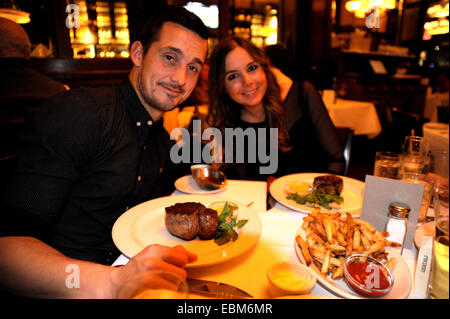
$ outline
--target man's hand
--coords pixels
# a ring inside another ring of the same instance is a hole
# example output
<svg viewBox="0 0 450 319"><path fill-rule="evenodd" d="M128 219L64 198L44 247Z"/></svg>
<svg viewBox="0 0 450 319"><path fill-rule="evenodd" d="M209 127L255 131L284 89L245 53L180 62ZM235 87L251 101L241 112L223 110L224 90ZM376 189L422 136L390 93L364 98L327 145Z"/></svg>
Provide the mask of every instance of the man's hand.
<svg viewBox="0 0 450 319"><path fill-rule="evenodd" d="M110 275L111 285L111 298L115 298L121 285L123 285L127 279L136 274L147 271L154 270L161 270L173 272L184 278L187 276L186 272L184 268L186 264L194 262L197 260L197 256L181 246L170 247L154 244L156 245L150 245L145 248L125 265L112 270Z"/></svg>

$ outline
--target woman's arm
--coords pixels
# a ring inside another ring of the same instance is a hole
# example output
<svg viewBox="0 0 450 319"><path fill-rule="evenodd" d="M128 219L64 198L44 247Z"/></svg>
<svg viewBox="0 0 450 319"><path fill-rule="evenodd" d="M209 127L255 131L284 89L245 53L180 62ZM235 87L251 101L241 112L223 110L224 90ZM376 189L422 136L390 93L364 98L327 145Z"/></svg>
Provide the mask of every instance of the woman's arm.
<svg viewBox="0 0 450 319"><path fill-rule="evenodd" d="M316 129L317 134L322 147L329 156L339 161L343 159L343 148L340 141L335 127L330 117L323 101L320 95L313 85L309 82L305 81L303 86L304 100L308 109L312 124Z"/></svg>

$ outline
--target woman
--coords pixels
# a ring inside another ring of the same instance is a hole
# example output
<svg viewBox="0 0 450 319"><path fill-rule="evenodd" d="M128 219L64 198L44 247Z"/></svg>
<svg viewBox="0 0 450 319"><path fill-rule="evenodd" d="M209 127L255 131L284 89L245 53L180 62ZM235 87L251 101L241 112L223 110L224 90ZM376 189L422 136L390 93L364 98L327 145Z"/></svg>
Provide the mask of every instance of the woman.
<svg viewBox="0 0 450 319"><path fill-rule="evenodd" d="M309 82L295 83L278 70L273 68L264 52L248 41L240 38L234 37L219 43L211 55L209 79L210 87L210 108L208 116L208 122L211 126L219 128L223 132L225 128L278 128L278 171L272 175L280 176L291 173L306 172L326 172L341 173L344 166L343 157L343 149L338 137L336 130L331 121L319 94ZM267 176L260 175L258 169L262 163L234 163L225 169L228 178L265 180Z"/></svg>

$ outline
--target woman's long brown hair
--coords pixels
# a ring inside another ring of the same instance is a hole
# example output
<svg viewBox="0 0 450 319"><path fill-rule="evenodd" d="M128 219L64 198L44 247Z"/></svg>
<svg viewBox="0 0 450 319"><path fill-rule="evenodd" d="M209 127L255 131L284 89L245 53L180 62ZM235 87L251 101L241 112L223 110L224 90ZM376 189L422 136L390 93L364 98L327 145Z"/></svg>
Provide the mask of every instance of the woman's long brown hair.
<svg viewBox="0 0 450 319"><path fill-rule="evenodd" d="M264 51L253 45L250 41L237 37L232 37L219 43L211 54L209 78L210 87L209 91L210 105L207 120L209 125L218 128L223 132L226 127L236 127L240 117L240 112L243 106L233 101L225 91L225 63L226 57L235 47L240 47L246 50L262 67L266 75L267 81L267 90L263 100L263 105L265 110L268 123L271 128L278 128L278 146L280 150L286 151L291 148L288 146L289 134L285 127L285 117L284 106L280 94L280 89L275 77L270 70L270 62Z"/></svg>

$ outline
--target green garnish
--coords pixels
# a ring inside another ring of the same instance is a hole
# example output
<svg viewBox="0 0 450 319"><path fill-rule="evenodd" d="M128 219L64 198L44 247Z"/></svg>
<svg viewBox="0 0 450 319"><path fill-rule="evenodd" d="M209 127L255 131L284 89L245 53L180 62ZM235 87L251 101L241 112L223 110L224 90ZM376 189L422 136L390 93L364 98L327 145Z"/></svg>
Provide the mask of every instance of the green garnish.
<svg viewBox="0 0 450 319"><path fill-rule="evenodd" d="M241 220L237 221L237 218L233 217L233 213L238 207L231 205L229 205L227 201L225 205L222 210L222 211L219 215L219 223L218 228L216 234L215 241L219 246L225 244L231 240L235 241L238 237L238 233L234 229L235 227L242 228L249 220Z"/></svg>
<svg viewBox="0 0 450 319"><path fill-rule="evenodd" d="M330 210L330 203L334 202L340 205L345 199L339 195L335 194L334 187L330 186L323 188L319 188L313 187L310 193L304 196L299 195L296 193L290 193L287 195L287 199L293 200L300 204L312 206L317 207L316 205L323 207Z"/></svg>

